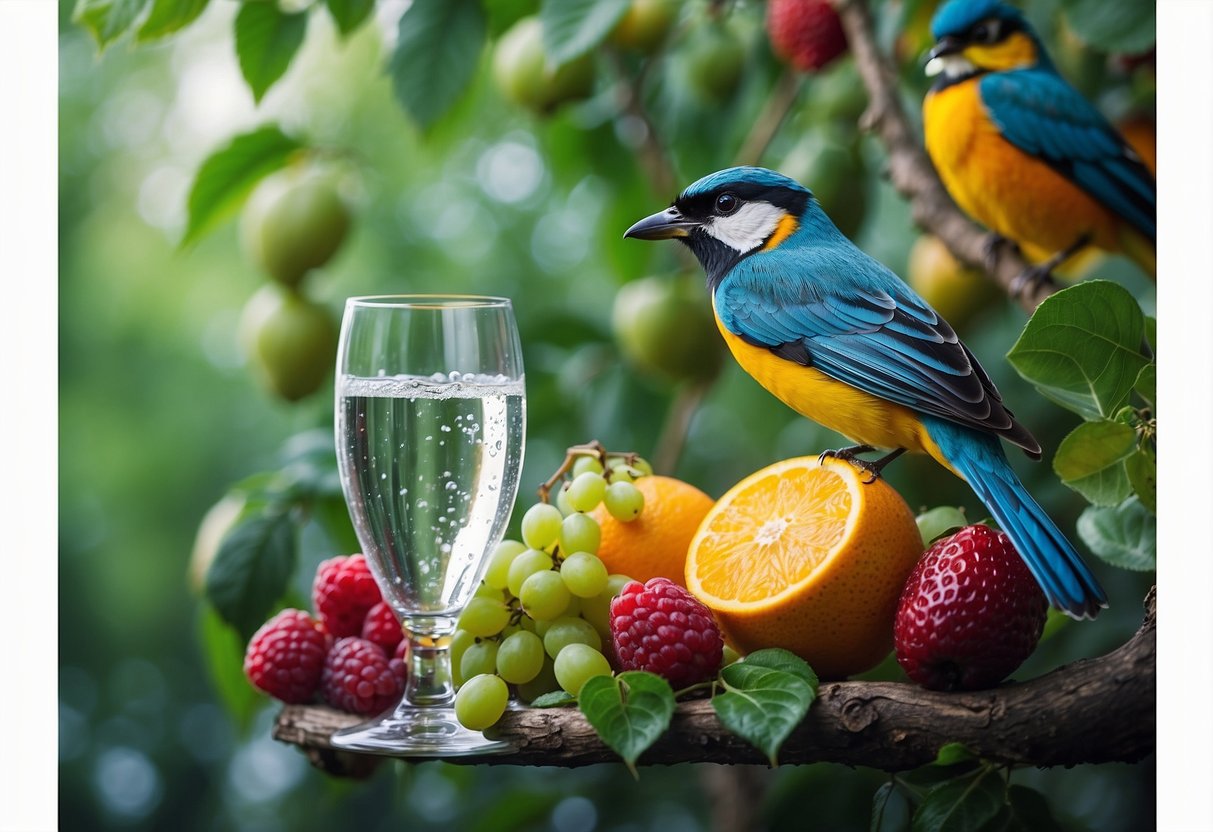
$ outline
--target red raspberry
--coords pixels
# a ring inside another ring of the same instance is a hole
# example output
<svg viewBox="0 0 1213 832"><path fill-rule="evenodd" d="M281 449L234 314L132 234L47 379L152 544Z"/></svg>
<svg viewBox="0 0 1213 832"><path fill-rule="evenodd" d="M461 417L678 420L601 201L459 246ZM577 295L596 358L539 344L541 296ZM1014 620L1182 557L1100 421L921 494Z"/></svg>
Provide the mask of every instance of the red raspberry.
<svg viewBox="0 0 1213 832"><path fill-rule="evenodd" d="M401 623L392 609L386 602L380 602L369 610L362 625L361 637L377 644L389 655L394 652L403 639L403 632Z"/></svg>
<svg viewBox="0 0 1213 832"><path fill-rule="evenodd" d="M797 69L807 72L817 72L847 51L847 41L838 15L828 0L769 0L766 23L769 40L776 55Z"/></svg>
<svg viewBox="0 0 1213 832"><path fill-rule="evenodd" d="M359 714L376 714L394 705L400 700L403 690L402 682L391 668L387 654L378 645L358 637L345 637L334 644L325 661L321 678L321 692L327 702L337 708Z"/></svg>
<svg viewBox="0 0 1213 832"><path fill-rule="evenodd" d="M335 637L361 636L364 619L371 608L382 601L381 593L371 574L362 553L346 556L337 556L324 561L318 567L312 591L314 609L327 631Z"/></svg>
<svg viewBox="0 0 1213 832"><path fill-rule="evenodd" d="M723 645L721 634L708 608L686 590L664 577L654 577L644 584L634 581L627 583L610 604L610 625L613 646L620 670L645 670L664 676L676 689L713 678L721 665Z"/></svg>
<svg viewBox="0 0 1213 832"><path fill-rule="evenodd" d="M304 703L312 699L318 687L331 639L308 613L297 609L284 609L260 627L248 643L243 666L245 675L255 687L286 703Z"/></svg>
<svg viewBox="0 0 1213 832"><path fill-rule="evenodd" d="M1005 534L984 525L972 525L934 543L914 567L901 594L894 627L895 657L910 678L923 686L935 690L976 690L995 686L1022 664L1035 648L1046 620L1047 602L1039 586Z"/></svg>
<svg viewBox="0 0 1213 832"><path fill-rule="evenodd" d="M409 660L408 640L402 638L396 646L394 650L393 657L389 660L389 665L399 681L403 691L407 679Z"/></svg>

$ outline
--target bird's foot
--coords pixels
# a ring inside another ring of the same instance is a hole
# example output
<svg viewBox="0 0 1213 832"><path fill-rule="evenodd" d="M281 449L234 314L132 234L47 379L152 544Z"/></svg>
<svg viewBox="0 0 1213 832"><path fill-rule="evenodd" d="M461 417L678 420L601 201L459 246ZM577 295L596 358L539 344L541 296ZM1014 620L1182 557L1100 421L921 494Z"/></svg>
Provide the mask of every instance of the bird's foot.
<svg viewBox="0 0 1213 832"><path fill-rule="evenodd" d="M866 484L872 484L881 477L881 473L885 466L904 453L907 449L903 448L897 449L876 460L866 460L858 457L858 454L872 452L875 448L868 445L858 445L840 449L823 451L819 456L819 463L828 458L833 458L848 462L869 476L862 481Z"/></svg>
<svg viewBox="0 0 1213 832"><path fill-rule="evenodd" d="M1057 252L1046 260L1038 264L1029 267L1014 278L1010 286L1010 291L1013 297L1020 297L1026 290L1035 290L1040 284L1052 279L1052 272L1058 268L1091 243L1091 234L1086 233L1081 235L1067 247Z"/></svg>
<svg viewBox="0 0 1213 832"><path fill-rule="evenodd" d="M1019 252L1019 247L1015 242L1008 238L996 233L989 233L985 238L982 245L983 257L983 266L987 272L994 273L996 265L1004 251Z"/></svg>

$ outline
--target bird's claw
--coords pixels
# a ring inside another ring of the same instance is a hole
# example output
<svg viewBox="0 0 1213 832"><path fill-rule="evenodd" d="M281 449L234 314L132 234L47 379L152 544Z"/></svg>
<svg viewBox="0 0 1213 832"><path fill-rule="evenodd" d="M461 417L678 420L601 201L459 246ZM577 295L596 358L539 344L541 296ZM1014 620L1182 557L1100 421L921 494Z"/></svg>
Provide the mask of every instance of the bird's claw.
<svg viewBox="0 0 1213 832"><path fill-rule="evenodd" d="M849 463L867 475L862 481L865 484L872 484L881 478L883 468L906 451L904 448L897 449L876 460L867 460L860 458L858 454L874 451L874 447L866 445L858 445L835 450L827 450L820 453L818 458L819 464L829 458L838 459Z"/></svg>
<svg viewBox="0 0 1213 832"><path fill-rule="evenodd" d="M995 233L990 233L985 238L982 245L984 269L988 272L993 273L997 263L1005 251L1019 251L1016 243L1008 238Z"/></svg>

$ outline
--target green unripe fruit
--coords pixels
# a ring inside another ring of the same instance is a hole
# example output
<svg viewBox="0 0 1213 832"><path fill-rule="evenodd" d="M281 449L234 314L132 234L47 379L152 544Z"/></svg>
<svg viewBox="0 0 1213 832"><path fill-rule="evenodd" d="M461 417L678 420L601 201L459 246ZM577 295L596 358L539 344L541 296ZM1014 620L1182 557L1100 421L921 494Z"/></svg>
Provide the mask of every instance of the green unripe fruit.
<svg viewBox="0 0 1213 832"><path fill-rule="evenodd" d="M612 327L615 339L626 360L644 372L675 381L709 381L718 374L724 359L722 344L706 294L688 279L670 279L653 276L633 281L620 288L615 298L612 315Z"/></svg>
<svg viewBox="0 0 1213 832"><path fill-rule="evenodd" d="M670 32L678 17L679 3L675 0L632 0L628 8L609 35L608 40L611 44L622 49L634 51L644 54L651 54L656 51Z"/></svg>
<svg viewBox="0 0 1213 832"><path fill-rule="evenodd" d="M741 38L729 25L713 22L708 22L693 31L681 51L687 84L691 91L704 103L719 104L729 100L737 91L745 68L746 50Z"/></svg>
<svg viewBox="0 0 1213 832"><path fill-rule="evenodd" d="M312 172L305 174L283 174L264 181L245 208L241 222L242 241L251 258L272 279L286 286L297 286L307 272L328 263L346 238L351 222L349 206L342 197L333 174Z"/></svg>
<svg viewBox="0 0 1213 832"><path fill-rule="evenodd" d="M519 20L499 38L494 50L492 67L494 80L505 97L515 103L541 115L549 115L564 103L585 98L592 93L594 81L594 63L592 54L583 55L558 67L551 64L544 52L542 24L537 16L528 16Z"/></svg>
<svg viewBox="0 0 1213 832"><path fill-rule="evenodd" d="M240 336L255 373L262 383L279 396L289 401L297 401L319 390L334 368L338 333L337 324L327 309L290 290L285 290L275 285L268 285L261 288L246 304L240 323Z"/></svg>

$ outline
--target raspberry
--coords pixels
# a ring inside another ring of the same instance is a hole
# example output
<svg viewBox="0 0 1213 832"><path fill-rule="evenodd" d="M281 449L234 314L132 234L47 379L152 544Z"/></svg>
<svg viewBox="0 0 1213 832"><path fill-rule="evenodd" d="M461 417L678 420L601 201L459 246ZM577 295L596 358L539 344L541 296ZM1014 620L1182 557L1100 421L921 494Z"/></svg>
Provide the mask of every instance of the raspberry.
<svg viewBox="0 0 1213 832"><path fill-rule="evenodd" d="M286 703L303 703L312 699L318 687L331 639L307 612L295 609L284 609L260 627L248 643L243 666L245 675L255 687Z"/></svg>
<svg viewBox="0 0 1213 832"><path fill-rule="evenodd" d="M386 602L380 602L368 611L362 624L361 637L378 645L388 654L392 654L403 639L403 632L401 623L392 609Z"/></svg>
<svg viewBox="0 0 1213 832"><path fill-rule="evenodd" d="M327 631L335 637L358 636L362 633L363 623L368 611L382 600L380 591L371 574L362 553L346 556L337 556L324 561L318 567L312 591L314 609Z"/></svg>
<svg viewBox="0 0 1213 832"><path fill-rule="evenodd" d="M387 654L376 644L358 637L345 637L335 642L325 661L321 678L321 693L328 703L342 710L365 715L376 714L396 704L401 698L403 687L401 680L391 668Z"/></svg>
<svg viewBox="0 0 1213 832"><path fill-rule="evenodd" d="M627 583L610 604L610 626L614 650L620 670L645 670L664 676L676 689L713 678L719 669L722 659L723 643L720 631L707 607L687 591L666 578L656 576L644 584L634 581Z"/></svg>
<svg viewBox="0 0 1213 832"><path fill-rule="evenodd" d="M1046 620L1047 602L1039 586L1005 534L984 525L970 525L948 537L940 539L925 552L909 576L900 598L894 628L896 659L911 679L932 690L976 690L995 686L1022 664L1035 648Z"/></svg>
<svg viewBox="0 0 1213 832"><path fill-rule="evenodd" d="M819 71L847 51L847 41L838 15L828 0L771 0L768 6L766 25L769 39L776 55L797 69L807 72Z"/></svg>
<svg viewBox="0 0 1213 832"><path fill-rule="evenodd" d="M409 657L408 640L402 638L396 646L394 650L393 655L389 662L389 666L399 681L402 691L407 680Z"/></svg>

